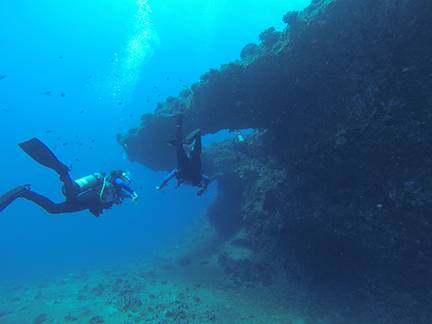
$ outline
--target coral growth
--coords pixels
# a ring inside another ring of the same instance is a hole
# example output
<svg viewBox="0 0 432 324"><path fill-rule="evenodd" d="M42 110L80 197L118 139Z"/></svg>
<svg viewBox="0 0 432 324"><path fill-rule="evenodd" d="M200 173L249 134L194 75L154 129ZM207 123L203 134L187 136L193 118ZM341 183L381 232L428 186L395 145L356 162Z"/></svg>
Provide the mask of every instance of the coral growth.
<svg viewBox="0 0 432 324"><path fill-rule="evenodd" d="M390 287L407 293L431 289L428 278L432 277L432 224L429 219L432 212L432 155L432 76L430 68L432 64L432 7L429 0L378 1L374 0L315 0L305 11L286 14L284 21L289 25L282 33L270 28L261 35L261 45L248 45L243 51L240 60L209 72L185 94L161 104L154 113L144 115L141 127L118 137L131 159L158 170L167 170L176 163L169 147L159 144L173 137L173 120L169 116L180 110L185 112L186 129L200 128L204 134L220 130L252 128L258 131L244 143L232 142L220 143L207 149L204 156L206 170L219 181L219 194L209 212L209 219L224 238L229 239L241 232L254 249L256 262L264 261L288 275L307 280L327 289L336 285L358 289Z"/></svg>

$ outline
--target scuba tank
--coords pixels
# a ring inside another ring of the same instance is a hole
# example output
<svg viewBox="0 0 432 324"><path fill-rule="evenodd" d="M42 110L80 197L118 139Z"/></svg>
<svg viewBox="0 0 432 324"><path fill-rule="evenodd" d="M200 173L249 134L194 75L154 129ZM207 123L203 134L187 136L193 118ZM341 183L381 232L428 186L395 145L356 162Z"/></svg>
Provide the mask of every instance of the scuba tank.
<svg viewBox="0 0 432 324"><path fill-rule="evenodd" d="M82 193L103 183L104 179L104 175L101 173L93 173L93 174L74 180L74 184L76 185L76 194L78 195ZM63 185L62 190L63 194L65 194L65 189Z"/></svg>
<svg viewBox="0 0 432 324"><path fill-rule="evenodd" d="M74 181L77 184L78 188L78 192L81 193L100 184L103 180L104 178L103 174L99 173L95 173L78 179Z"/></svg>

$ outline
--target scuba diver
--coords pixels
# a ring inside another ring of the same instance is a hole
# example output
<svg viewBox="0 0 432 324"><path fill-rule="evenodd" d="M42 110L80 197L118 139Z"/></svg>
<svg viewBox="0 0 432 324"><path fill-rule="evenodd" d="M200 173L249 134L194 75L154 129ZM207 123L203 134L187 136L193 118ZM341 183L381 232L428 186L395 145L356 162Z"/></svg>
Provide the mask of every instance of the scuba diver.
<svg viewBox="0 0 432 324"><path fill-rule="evenodd" d="M161 184L160 186L156 187L156 190L162 190L173 178L177 178L177 187L184 183L200 188L196 195L201 196L207 189L210 179L206 176L202 174L201 157L202 148L201 133L199 129L192 132L187 138L186 143L183 140L183 115L178 115L176 130L176 140L171 143L176 146L177 164L177 168L170 172ZM188 155L186 152L184 144L188 144ZM191 149L189 146L193 144Z"/></svg>
<svg viewBox="0 0 432 324"><path fill-rule="evenodd" d="M25 185L14 188L2 196L0 196L0 212L8 206L15 200L19 198L23 198L33 202L52 214L71 213L86 210L88 209L94 216L98 217L105 209L109 209L114 205L118 205L122 203L125 198L129 198L136 202L138 195L130 186L131 181L127 173L120 170L113 171L108 175L101 173L95 173L77 180L72 180L69 174L69 169L65 164L61 163L50 149L36 137L30 140L20 144L21 149L36 161L44 166L54 170L59 176L64 185L62 191L66 199L61 203L55 203L46 197L32 191L30 185Z"/></svg>

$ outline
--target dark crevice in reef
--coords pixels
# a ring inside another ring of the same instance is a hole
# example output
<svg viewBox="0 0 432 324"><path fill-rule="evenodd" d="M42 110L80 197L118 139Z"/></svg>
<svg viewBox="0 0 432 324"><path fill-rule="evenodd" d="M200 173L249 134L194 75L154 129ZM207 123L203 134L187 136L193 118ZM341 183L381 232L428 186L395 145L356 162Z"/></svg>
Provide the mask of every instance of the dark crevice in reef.
<svg viewBox="0 0 432 324"><path fill-rule="evenodd" d="M281 33L271 28L260 34L260 44L249 44L243 49L240 60L209 71L195 84L175 98L169 98L158 106L154 113L143 115L142 126L118 138L131 159L157 170L169 170L175 163L171 149L162 143L174 136L173 119L168 116L180 111L184 112L187 130L200 127L205 135L223 129L257 129L244 143L233 140L213 145L204 153L205 169L219 181L219 195L209 212L210 221L227 240L238 234L253 248L253 262L262 262L302 282L331 291L332 287L348 287L358 300L365 300L368 291L379 302L402 305L399 312L392 309L394 323L422 323L432 316L430 307L424 307L431 290L432 262L432 115L432 3L428 0L378 1L374 0L315 0L305 11L290 13L283 18L289 26ZM233 265L224 258L224 264Z"/></svg>
<svg viewBox="0 0 432 324"><path fill-rule="evenodd" d="M243 222L241 215L242 201L242 194L244 190L241 183L235 179L237 178L231 174L225 174L218 178L218 191L215 203L208 209L208 218L211 224L217 228L222 236L222 238L229 238L241 229Z"/></svg>

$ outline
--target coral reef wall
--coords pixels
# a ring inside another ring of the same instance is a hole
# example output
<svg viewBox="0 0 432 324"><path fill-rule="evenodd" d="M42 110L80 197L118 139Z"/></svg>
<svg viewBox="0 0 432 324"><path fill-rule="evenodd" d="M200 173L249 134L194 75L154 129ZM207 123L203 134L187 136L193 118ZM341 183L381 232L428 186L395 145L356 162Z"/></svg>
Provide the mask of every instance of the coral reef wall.
<svg viewBox="0 0 432 324"><path fill-rule="evenodd" d="M300 273L306 273L318 283L392 282L421 289L432 275L432 223L432 63L432 3L428 0L315 0L305 11L288 13L284 18L288 26L282 33L270 28L260 35L260 44L248 44L242 52L240 60L210 71L189 89L159 105L153 114L144 114L141 127L118 137L131 159L157 170L169 169L175 164L173 150L163 143L174 137L173 114L184 111L188 130L199 126L205 134L223 129L255 128L256 132L243 143L232 141L212 145L204 155L206 170L218 179L219 195L209 213L210 222L226 237L239 234L256 251L256 257L282 269L298 267ZM402 280L409 274L410 280Z"/></svg>

